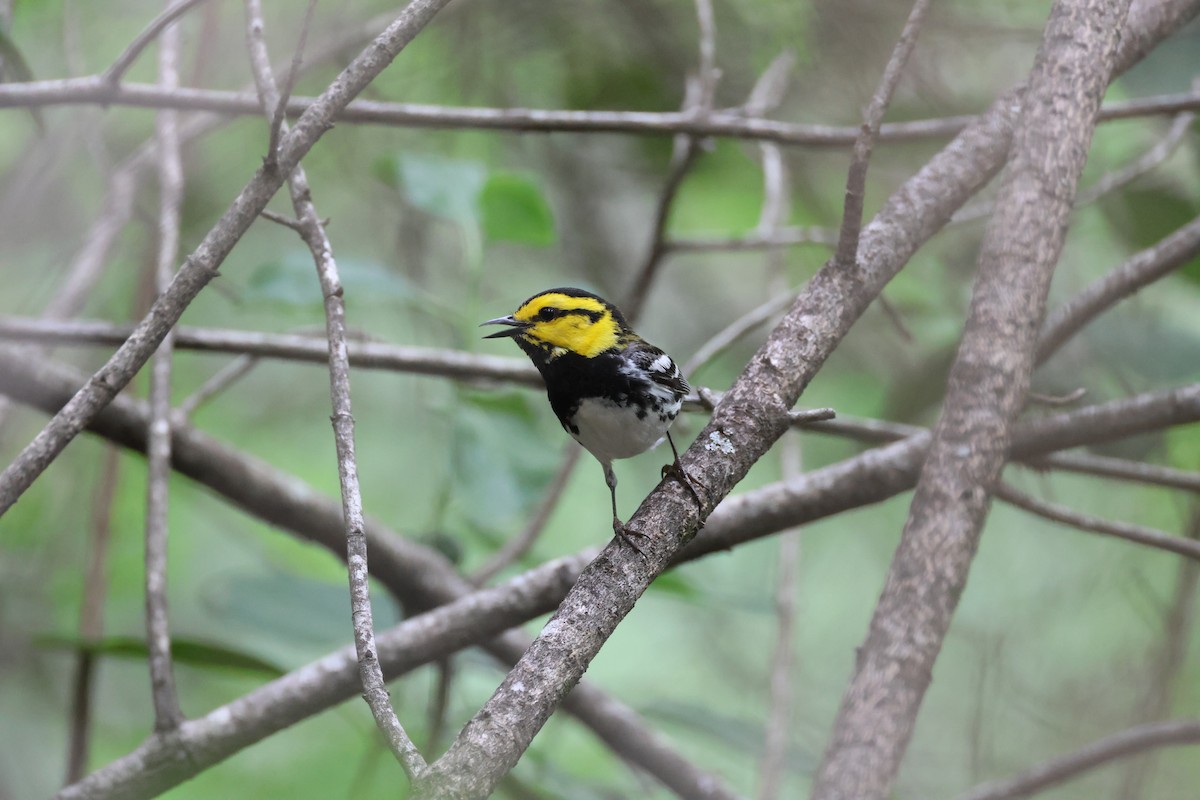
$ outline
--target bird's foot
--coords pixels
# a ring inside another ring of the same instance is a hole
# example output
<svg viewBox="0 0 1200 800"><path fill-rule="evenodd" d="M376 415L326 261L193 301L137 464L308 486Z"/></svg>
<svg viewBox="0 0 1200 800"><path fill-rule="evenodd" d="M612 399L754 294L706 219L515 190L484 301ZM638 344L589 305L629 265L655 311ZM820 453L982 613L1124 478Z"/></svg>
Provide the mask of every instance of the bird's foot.
<svg viewBox="0 0 1200 800"><path fill-rule="evenodd" d="M662 478L672 477L680 483L691 495L696 502L701 514L704 510L704 504L697 491L694 484L704 487L703 483L688 475L680 462L677 460L663 466L661 473ZM699 527L704 527L704 520L700 517Z"/></svg>
<svg viewBox="0 0 1200 800"><path fill-rule="evenodd" d="M613 521L613 525L614 535L638 554L642 556L643 552L635 542L633 537L644 539L648 538L647 535L621 522L618 518L614 516Z"/></svg>

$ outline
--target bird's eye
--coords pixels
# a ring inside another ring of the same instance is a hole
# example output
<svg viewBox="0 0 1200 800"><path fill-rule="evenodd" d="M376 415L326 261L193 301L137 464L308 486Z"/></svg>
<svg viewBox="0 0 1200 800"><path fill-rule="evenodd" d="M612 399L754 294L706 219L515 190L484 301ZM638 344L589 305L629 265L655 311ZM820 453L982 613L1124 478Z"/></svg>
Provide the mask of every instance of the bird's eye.
<svg viewBox="0 0 1200 800"><path fill-rule="evenodd" d="M538 320L543 322L552 320L559 316L561 312L557 309L552 307L545 307L538 312L537 316Z"/></svg>

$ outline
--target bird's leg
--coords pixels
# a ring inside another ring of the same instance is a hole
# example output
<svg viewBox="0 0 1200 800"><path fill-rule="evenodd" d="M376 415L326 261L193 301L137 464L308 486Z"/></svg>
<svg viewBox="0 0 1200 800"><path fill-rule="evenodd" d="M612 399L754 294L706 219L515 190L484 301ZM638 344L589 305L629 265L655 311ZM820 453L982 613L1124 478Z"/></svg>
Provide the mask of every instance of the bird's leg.
<svg viewBox="0 0 1200 800"><path fill-rule="evenodd" d="M665 435L671 447L674 458L673 463L666 465L662 468L662 477L665 478L669 475L673 477L683 485L696 501L699 510L703 512L704 504L697 492L693 482L704 485L688 475L681 464L678 452L669 431ZM699 525L703 528L704 522L701 518Z"/></svg>
<svg viewBox="0 0 1200 800"><path fill-rule="evenodd" d="M635 536L645 538L645 535L621 522L618 515L615 495L617 480L610 462L602 462L606 482L610 490L612 505L614 534L638 554L642 553L641 549L636 545L631 537Z"/></svg>

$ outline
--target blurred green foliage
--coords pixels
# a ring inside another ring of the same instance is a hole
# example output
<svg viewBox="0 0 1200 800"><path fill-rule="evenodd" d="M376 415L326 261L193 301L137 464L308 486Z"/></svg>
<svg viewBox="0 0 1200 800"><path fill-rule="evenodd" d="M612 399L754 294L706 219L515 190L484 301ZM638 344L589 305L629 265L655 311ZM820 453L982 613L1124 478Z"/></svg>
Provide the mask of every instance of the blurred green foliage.
<svg viewBox="0 0 1200 800"><path fill-rule="evenodd" d="M581 284L620 301L649 245L651 215L668 168L671 137L405 129L340 123L305 160L319 214L328 216L353 330L385 341L521 358L507 342L480 342L477 325L546 286ZM1132 724L1156 672L1181 567L1176 557L1069 531L997 505L923 711L896 797L948 796ZM145 472L140 457L119 455L102 640L86 645L77 633L93 505L104 448L83 437L0 522L0 797L48 797L62 780L74 653L86 646L98 655L92 768L129 752L150 732L151 715L142 649L142 534ZM368 513L406 535L450 549L468 573L526 525L568 442L539 392L359 369L353 376L360 475ZM676 110L697 54L692 4L653 1L553 3L452 3L368 91L373 100L545 108ZM776 623L773 604L778 541L769 539L677 569L660 579L592 665L587 678L640 711L687 755L747 794L754 792ZM295 668L351 641L343 566L329 554L249 517L180 477L171 482L170 597L184 712L195 717L262 684L267 670ZM106 174L153 134L153 113L138 108L46 107L44 135L23 111L0 113L0 313L29 315L46 306L105 203ZM823 368L801 403L924 425L934 421L967 305L982 222L951 227L927 245L886 290L906 332L873 307ZM803 534L787 796L805 794L907 513L907 496L808 525ZM762 69L785 48L799 60L777 118L834 124L856 123L907 10L904 4L717 0L718 106L742 104ZM1200 364L1199 265L1195 263L1101 317L1034 378L1041 392L1088 388L1087 403L1194 381ZM360 702L353 702L293 727L167 793L166 797L396 798L403 781ZM981 110L1032 62L1045 2L937 4L888 119L913 119ZM198 428L336 497L326 373L318 366L266 360L196 413ZM1052 306L1200 213L1195 129L1163 167L1077 214L1052 292ZM324 329L320 295L307 252L290 229L259 221L184 317L185 325L275 332ZM683 360L721 328L767 299L774 279L761 252L671 255L651 293L639 331ZM18 49L39 79L102 71L163 5L155 0L57 3L17 0L3 53ZM626 768L572 719L557 714L501 791L509 798L667 797L647 778ZM764 197L757 144L722 140L707 146L670 212L671 235L733 236L755 229ZM183 248L192 249L262 161L266 122L242 117L187 145ZM1093 514L1182 532L1195 510L1177 493L1097 479L1012 469L1014 483ZM156 189L150 173L82 316L122 321L140 317L155 244ZM240 4L211 2L186 17L184 84L232 89L247 83ZM532 553L502 575L608 540L608 496L598 467L585 457ZM847 162L844 151L788 149L793 224L838 224ZM1194 69L1196 26L1113 88L1112 97L1182 90ZM1086 183L1135 158L1164 134L1163 119L1102 126ZM877 146L867 197L868 213L941 146L941 141ZM486 657L459 655L447 722L455 731L493 691L501 675ZM310 52L397 8L379 0L318 4ZM1138 457L1194 471L1200 463L1200 431L1193 425L1124 444ZM1182 751L1159 755L1143 796L1191 800L1200 765ZM424 746L435 670L427 667L392 685L400 717ZM1200 715L1200 651L1193 635L1167 690L1170 716ZM618 464L623 517L657 481L662 452ZM291 56L304 3L268 1L268 40L277 61ZM181 352L176 359L175 400L186 398L230 358ZM802 434L804 468L819 469L863 450L852 441ZM703 384L725 389L761 340L760 330L703 369ZM10 459L44 422L44 414L19 409L0 432L0 460ZM1116 766L1044 795L1060 799L1109 796L1124 773ZM826 259L825 249L803 245L783 253L783 279L797 287ZM301 76L296 94L318 94L358 47L345 47ZM61 348L54 356L90 370L105 357L102 348ZM749 474L742 491L780 479L778 459L769 455ZM391 625L401 614L379 588L373 593L377 625ZM153 50L135 63L129 81L155 81ZM679 442L700 430L698 416L678 423Z"/></svg>

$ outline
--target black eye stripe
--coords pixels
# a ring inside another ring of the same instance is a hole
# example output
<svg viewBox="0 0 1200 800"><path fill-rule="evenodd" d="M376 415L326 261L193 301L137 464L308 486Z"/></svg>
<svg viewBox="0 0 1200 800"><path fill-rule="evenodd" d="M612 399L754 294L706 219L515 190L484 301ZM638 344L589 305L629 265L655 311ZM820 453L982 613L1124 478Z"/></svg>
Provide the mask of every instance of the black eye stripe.
<svg viewBox="0 0 1200 800"><path fill-rule="evenodd" d="M539 321L549 321L564 316L573 314L588 317L592 323L595 323L604 317L604 312L600 311L580 308L572 309L560 309L548 306L540 309L536 316Z"/></svg>

